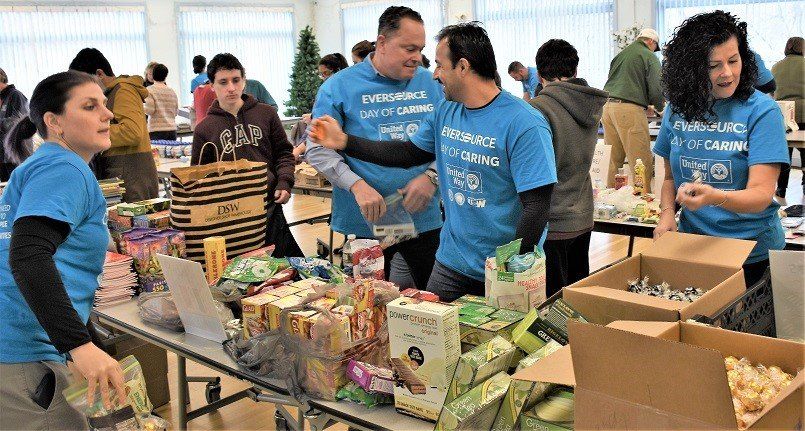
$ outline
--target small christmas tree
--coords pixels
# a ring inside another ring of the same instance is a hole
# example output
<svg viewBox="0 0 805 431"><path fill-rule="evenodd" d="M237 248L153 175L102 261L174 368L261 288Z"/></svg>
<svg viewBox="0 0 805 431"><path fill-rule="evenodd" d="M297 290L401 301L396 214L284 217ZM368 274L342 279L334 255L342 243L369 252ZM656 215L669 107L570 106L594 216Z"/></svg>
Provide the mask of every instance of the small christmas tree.
<svg viewBox="0 0 805 431"><path fill-rule="evenodd" d="M291 86L289 90L290 99L287 101L285 115L291 117L297 117L311 112L317 91L322 82L318 74L318 63L320 59L319 48L314 35L310 27L306 26L300 33L298 46L291 75Z"/></svg>

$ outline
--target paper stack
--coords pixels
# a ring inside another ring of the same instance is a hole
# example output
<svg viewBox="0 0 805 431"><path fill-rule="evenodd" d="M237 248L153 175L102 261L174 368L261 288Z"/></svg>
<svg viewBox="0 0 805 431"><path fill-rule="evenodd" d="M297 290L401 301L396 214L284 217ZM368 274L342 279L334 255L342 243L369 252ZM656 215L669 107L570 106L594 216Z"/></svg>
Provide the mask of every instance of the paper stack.
<svg viewBox="0 0 805 431"><path fill-rule="evenodd" d="M133 257L111 252L107 252L102 278L101 282L95 296L95 307L102 307L116 304L127 301L134 295L137 284L137 277L132 268Z"/></svg>
<svg viewBox="0 0 805 431"><path fill-rule="evenodd" d="M98 181L103 194L107 202L107 207L115 205L122 202L122 196L125 191L123 187L123 181L117 177Z"/></svg>

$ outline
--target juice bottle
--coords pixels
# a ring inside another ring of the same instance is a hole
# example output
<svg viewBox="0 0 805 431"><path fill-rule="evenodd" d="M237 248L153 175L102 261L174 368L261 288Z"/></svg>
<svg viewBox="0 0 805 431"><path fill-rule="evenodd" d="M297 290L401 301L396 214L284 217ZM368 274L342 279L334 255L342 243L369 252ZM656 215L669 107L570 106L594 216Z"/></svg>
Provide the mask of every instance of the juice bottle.
<svg viewBox="0 0 805 431"><path fill-rule="evenodd" d="M646 182L645 173L645 166L642 161L639 157L636 161L634 168L634 195L643 195L645 192L645 180Z"/></svg>
<svg viewBox="0 0 805 431"><path fill-rule="evenodd" d="M616 190L627 185L628 185L628 176L625 171L625 168L619 168L617 173L614 178L615 182L615 188Z"/></svg>

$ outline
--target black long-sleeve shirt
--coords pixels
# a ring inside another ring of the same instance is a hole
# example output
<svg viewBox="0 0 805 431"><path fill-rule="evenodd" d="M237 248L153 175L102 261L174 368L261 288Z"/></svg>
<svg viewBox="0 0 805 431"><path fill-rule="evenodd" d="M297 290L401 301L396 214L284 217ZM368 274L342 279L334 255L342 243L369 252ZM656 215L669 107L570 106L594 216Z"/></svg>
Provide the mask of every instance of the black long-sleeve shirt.
<svg viewBox="0 0 805 431"><path fill-rule="evenodd" d="M13 226L9 254L9 264L15 281L22 295L53 344L60 353L65 353L92 340L87 328L80 318L70 300L53 257L57 249L67 238L70 233L70 229L67 223L40 216L30 216L17 219Z"/></svg>
<svg viewBox="0 0 805 431"><path fill-rule="evenodd" d="M348 134L346 153L351 156L373 163L385 166L406 168L421 165L435 160L435 155L418 147L409 141L373 141ZM522 238L521 253L531 252L540 239L547 224L550 207L551 195L553 188L553 183L524 191L518 194L523 207L523 213L516 229L516 238Z"/></svg>

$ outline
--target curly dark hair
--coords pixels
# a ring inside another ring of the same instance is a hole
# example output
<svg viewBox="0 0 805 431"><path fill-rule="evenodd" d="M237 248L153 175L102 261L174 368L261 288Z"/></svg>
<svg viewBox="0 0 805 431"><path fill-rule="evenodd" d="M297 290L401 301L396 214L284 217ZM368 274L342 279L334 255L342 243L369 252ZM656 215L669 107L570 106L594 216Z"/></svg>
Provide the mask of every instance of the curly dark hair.
<svg viewBox="0 0 805 431"><path fill-rule="evenodd" d="M695 15L684 21L675 31L671 40L664 49L665 60L662 71L662 83L664 95L671 103L673 111L689 122L696 121L706 122L715 115L712 107L714 101L711 96L712 86L709 75L709 53L715 46L725 43L733 36L737 38L742 67L739 82L733 97L742 100L747 100L754 91L754 86L758 73L757 65L754 54L750 49L747 39L747 25L732 14L719 10L712 12Z"/></svg>

